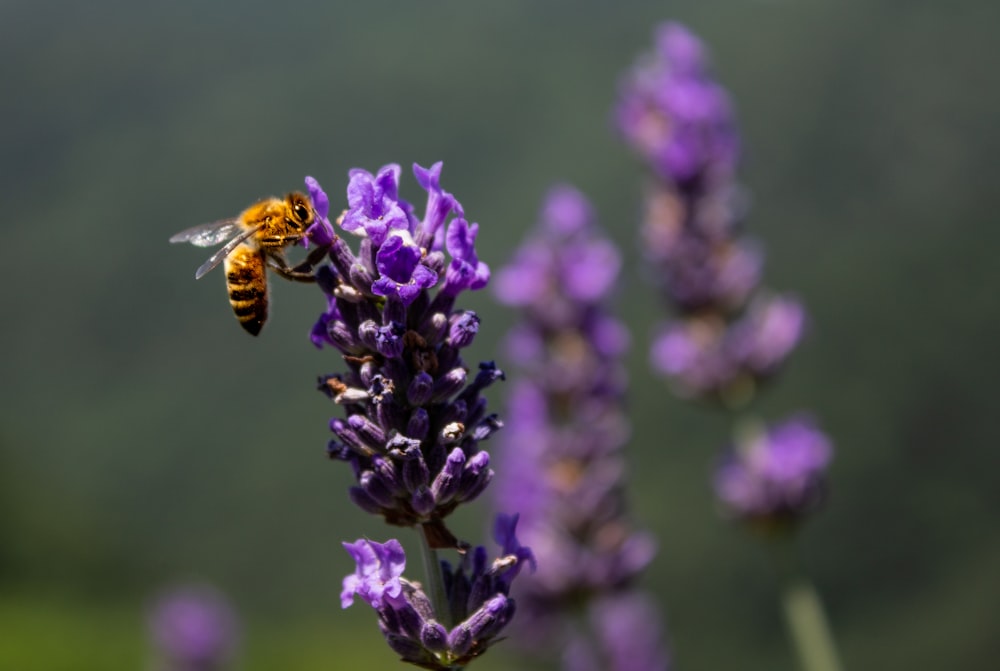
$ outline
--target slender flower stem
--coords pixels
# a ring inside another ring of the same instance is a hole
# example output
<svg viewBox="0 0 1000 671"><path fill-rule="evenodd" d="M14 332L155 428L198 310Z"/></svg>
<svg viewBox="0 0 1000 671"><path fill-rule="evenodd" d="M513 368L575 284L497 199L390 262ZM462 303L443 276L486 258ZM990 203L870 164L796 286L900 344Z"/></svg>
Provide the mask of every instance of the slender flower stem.
<svg viewBox="0 0 1000 671"><path fill-rule="evenodd" d="M803 671L843 671L830 626L818 593L810 580L804 576L798 568L792 542L777 541L771 544L774 550L772 555L781 580L781 599L788 634L795 648Z"/></svg>
<svg viewBox="0 0 1000 671"><path fill-rule="evenodd" d="M426 529L423 525L418 525L422 560L424 565L427 582L427 593L436 614L443 625L449 629L455 625L449 605L443 580L441 565L436 550L431 547Z"/></svg>

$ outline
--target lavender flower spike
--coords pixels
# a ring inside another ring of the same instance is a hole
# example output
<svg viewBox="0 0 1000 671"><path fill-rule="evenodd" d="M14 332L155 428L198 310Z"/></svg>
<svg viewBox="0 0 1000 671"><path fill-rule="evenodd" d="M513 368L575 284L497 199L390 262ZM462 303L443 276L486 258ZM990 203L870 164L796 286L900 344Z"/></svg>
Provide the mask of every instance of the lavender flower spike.
<svg viewBox="0 0 1000 671"><path fill-rule="evenodd" d="M630 432L623 409L624 373L621 359L629 342L627 330L608 310L621 262L618 251L597 229L593 209L582 193L567 185L551 188L543 204L538 227L497 276L497 298L519 309L522 317L507 337L507 350L523 373L508 396L509 422L503 443L503 464L497 484L497 509L520 512L523 537L538 559L538 571L520 580L516 591L520 612L513 639L520 647L545 655L564 648L564 669L666 669L667 662L654 609L633 584L656 552L650 536L633 530L625 511L625 471L622 454ZM654 628L614 625L615 618L603 616L613 602L621 606L615 611L622 622L645 622ZM585 652L576 656L580 641L587 641ZM582 656L591 666L574 663Z"/></svg>
<svg viewBox="0 0 1000 671"><path fill-rule="evenodd" d="M832 456L832 446L829 438L817 429L813 420L805 416L798 416L744 438L725 456L715 472L714 481L715 491L726 514L744 522L753 528L765 532L783 531L792 528L819 505L826 493L826 471Z"/></svg>
<svg viewBox="0 0 1000 671"><path fill-rule="evenodd" d="M174 589L160 597L151 609L149 623L151 637L157 652L157 661L154 667L157 671L220 671L229 668L236 651L239 635L236 615L224 598L217 590L206 586L185 586Z"/></svg>
<svg viewBox="0 0 1000 671"><path fill-rule="evenodd" d="M462 291L483 288L489 279L489 267L476 256L475 241L478 225L468 221L458 200L440 187L441 163L427 169L414 165L414 175L428 194L424 217L418 218L412 205L399 197L399 165L385 165L374 175L362 169L352 169L347 194L348 208L339 221L342 230L360 239L356 253L341 235L331 237L328 264L317 270L317 282L326 295L326 309L313 328L310 339L319 347L331 346L342 354L345 371L322 377L319 388L344 409L345 418L331 420L330 457L348 462L358 481L349 496L358 506L400 526L422 525L430 534L433 547L456 547L457 543L442 521L458 506L477 497L493 479L489 455L478 446L503 424L488 412L481 391L504 374L491 363L482 363L474 376L460 356L478 332L480 321L476 313L454 307Z"/></svg>
<svg viewBox="0 0 1000 671"><path fill-rule="evenodd" d="M516 517L497 520L498 534L504 554L487 565L486 549L480 546L468 553L462 564L454 568L442 562L451 614L437 614L420 585L402 577L406 564L406 556L399 542L392 539L383 544L364 539L343 544L356 563L356 571L344 579L341 601L344 608L352 605L356 594L378 612L381 630L390 646L404 661L432 670L449 671L462 667L488 649L509 623L514 611L514 601L508 596L511 583L525 563L533 565L532 552L518 543L515 535Z"/></svg>
<svg viewBox="0 0 1000 671"><path fill-rule="evenodd" d="M658 27L655 50L643 57L624 79L614 117L620 136L647 162L653 176L648 187L642 232L643 246L660 291L678 317L662 326L650 353L654 367L668 377L679 395L719 400L728 405L741 405L751 400L760 382L772 376L799 343L806 317L800 302L788 296L774 296L759 287L765 259L760 245L741 233L747 200L735 177L739 156L739 142L734 113L727 94L711 73L704 45L688 30L675 22Z"/></svg>

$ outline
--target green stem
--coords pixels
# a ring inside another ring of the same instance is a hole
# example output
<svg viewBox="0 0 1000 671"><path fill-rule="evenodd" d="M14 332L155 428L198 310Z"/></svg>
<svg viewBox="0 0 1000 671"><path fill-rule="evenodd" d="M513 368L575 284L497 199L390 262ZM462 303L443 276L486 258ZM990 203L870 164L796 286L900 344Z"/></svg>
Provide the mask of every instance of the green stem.
<svg viewBox="0 0 1000 671"><path fill-rule="evenodd" d="M425 570L427 593L439 622L450 630L454 625L444 585L440 560L438 559L436 550L431 547L425 526L419 525L419 531L421 554Z"/></svg>
<svg viewBox="0 0 1000 671"><path fill-rule="evenodd" d="M782 582L781 599L788 633L796 650L803 671L843 671L826 614L819 596L814 586L798 569L792 542L783 543L778 541L771 544L785 546L776 549L775 564Z"/></svg>

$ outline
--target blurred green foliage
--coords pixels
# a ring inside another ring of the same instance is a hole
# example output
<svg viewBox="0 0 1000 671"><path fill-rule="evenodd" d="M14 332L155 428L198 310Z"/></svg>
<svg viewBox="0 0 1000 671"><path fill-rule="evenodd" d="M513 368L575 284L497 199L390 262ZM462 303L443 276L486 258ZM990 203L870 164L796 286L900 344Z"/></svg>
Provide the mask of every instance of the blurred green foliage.
<svg viewBox="0 0 1000 671"><path fill-rule="evenodd" d="M996 83L998 6L991 2L774 0L645 2L264 3L20 2L0 5L0 189L5 231L0 434L0 669L133 669L142 664L144 603L162 584L189 576L212 581L230 594L249 622L242 668L316 669L393 661L364 608L339 611L339 580L351 567L340 540L400 535L355 511L347 500L348 470L324 459L329 404L313 390L315 377L339 367L331 351L315 351L304 337L323 304L319 292L274 281L273 317L258 340L245 336L229 312L220 275L191 279L205 253L166 244L170 233L234 213L259 196L300 188L303 175L317 176L340 208L349 167L445 160L444 183L481 225L480 255L496 269L533 221L540 196L552 181L567 179L588 193L628 258L620 305L635 334L630 359L634 509L662 544L646 583L665 607L678 668L790 669L769 569L758 547L716 518L705 475L730 429L729 417L675 400L647 369L645 349L661 311L643 277L635 236L642 170L608 130L617 77L650 42L654 23L670 17L686 22L710 44L719 75L736 100L748 150L743 176L755 199L749 229L768 246L768 284L801 294L812 312L812 335L756 410L769 419L810 407L838 445L831 505L804 533L804 557L829 606L848 668L987 668L1000 652L994 621L1000 599L1000 484L994 454L1000 267L994 258L1000 237L990 183L1000 168L1000 95ZM493 358L508 318L484 292L466 302L484 318L471 358ZM482 505L458 521L467 536L480 538ZM478 666L504 668L503 646ZM419 201L419 190L406 172L403 191Z"/></svg>

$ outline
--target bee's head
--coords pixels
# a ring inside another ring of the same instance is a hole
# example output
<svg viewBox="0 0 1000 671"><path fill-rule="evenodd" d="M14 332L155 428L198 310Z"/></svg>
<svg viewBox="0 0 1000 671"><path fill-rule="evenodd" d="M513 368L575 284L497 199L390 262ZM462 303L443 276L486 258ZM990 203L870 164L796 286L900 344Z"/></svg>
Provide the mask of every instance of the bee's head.
<svg viewBox="0 0 1000 671"><path fill-rule="evenodd" d="M296 192L288 195L286 200L289 207L289 219L297 228L304 229L313 223L315 218L315 214L308 199L304 194Z"/></svg>

